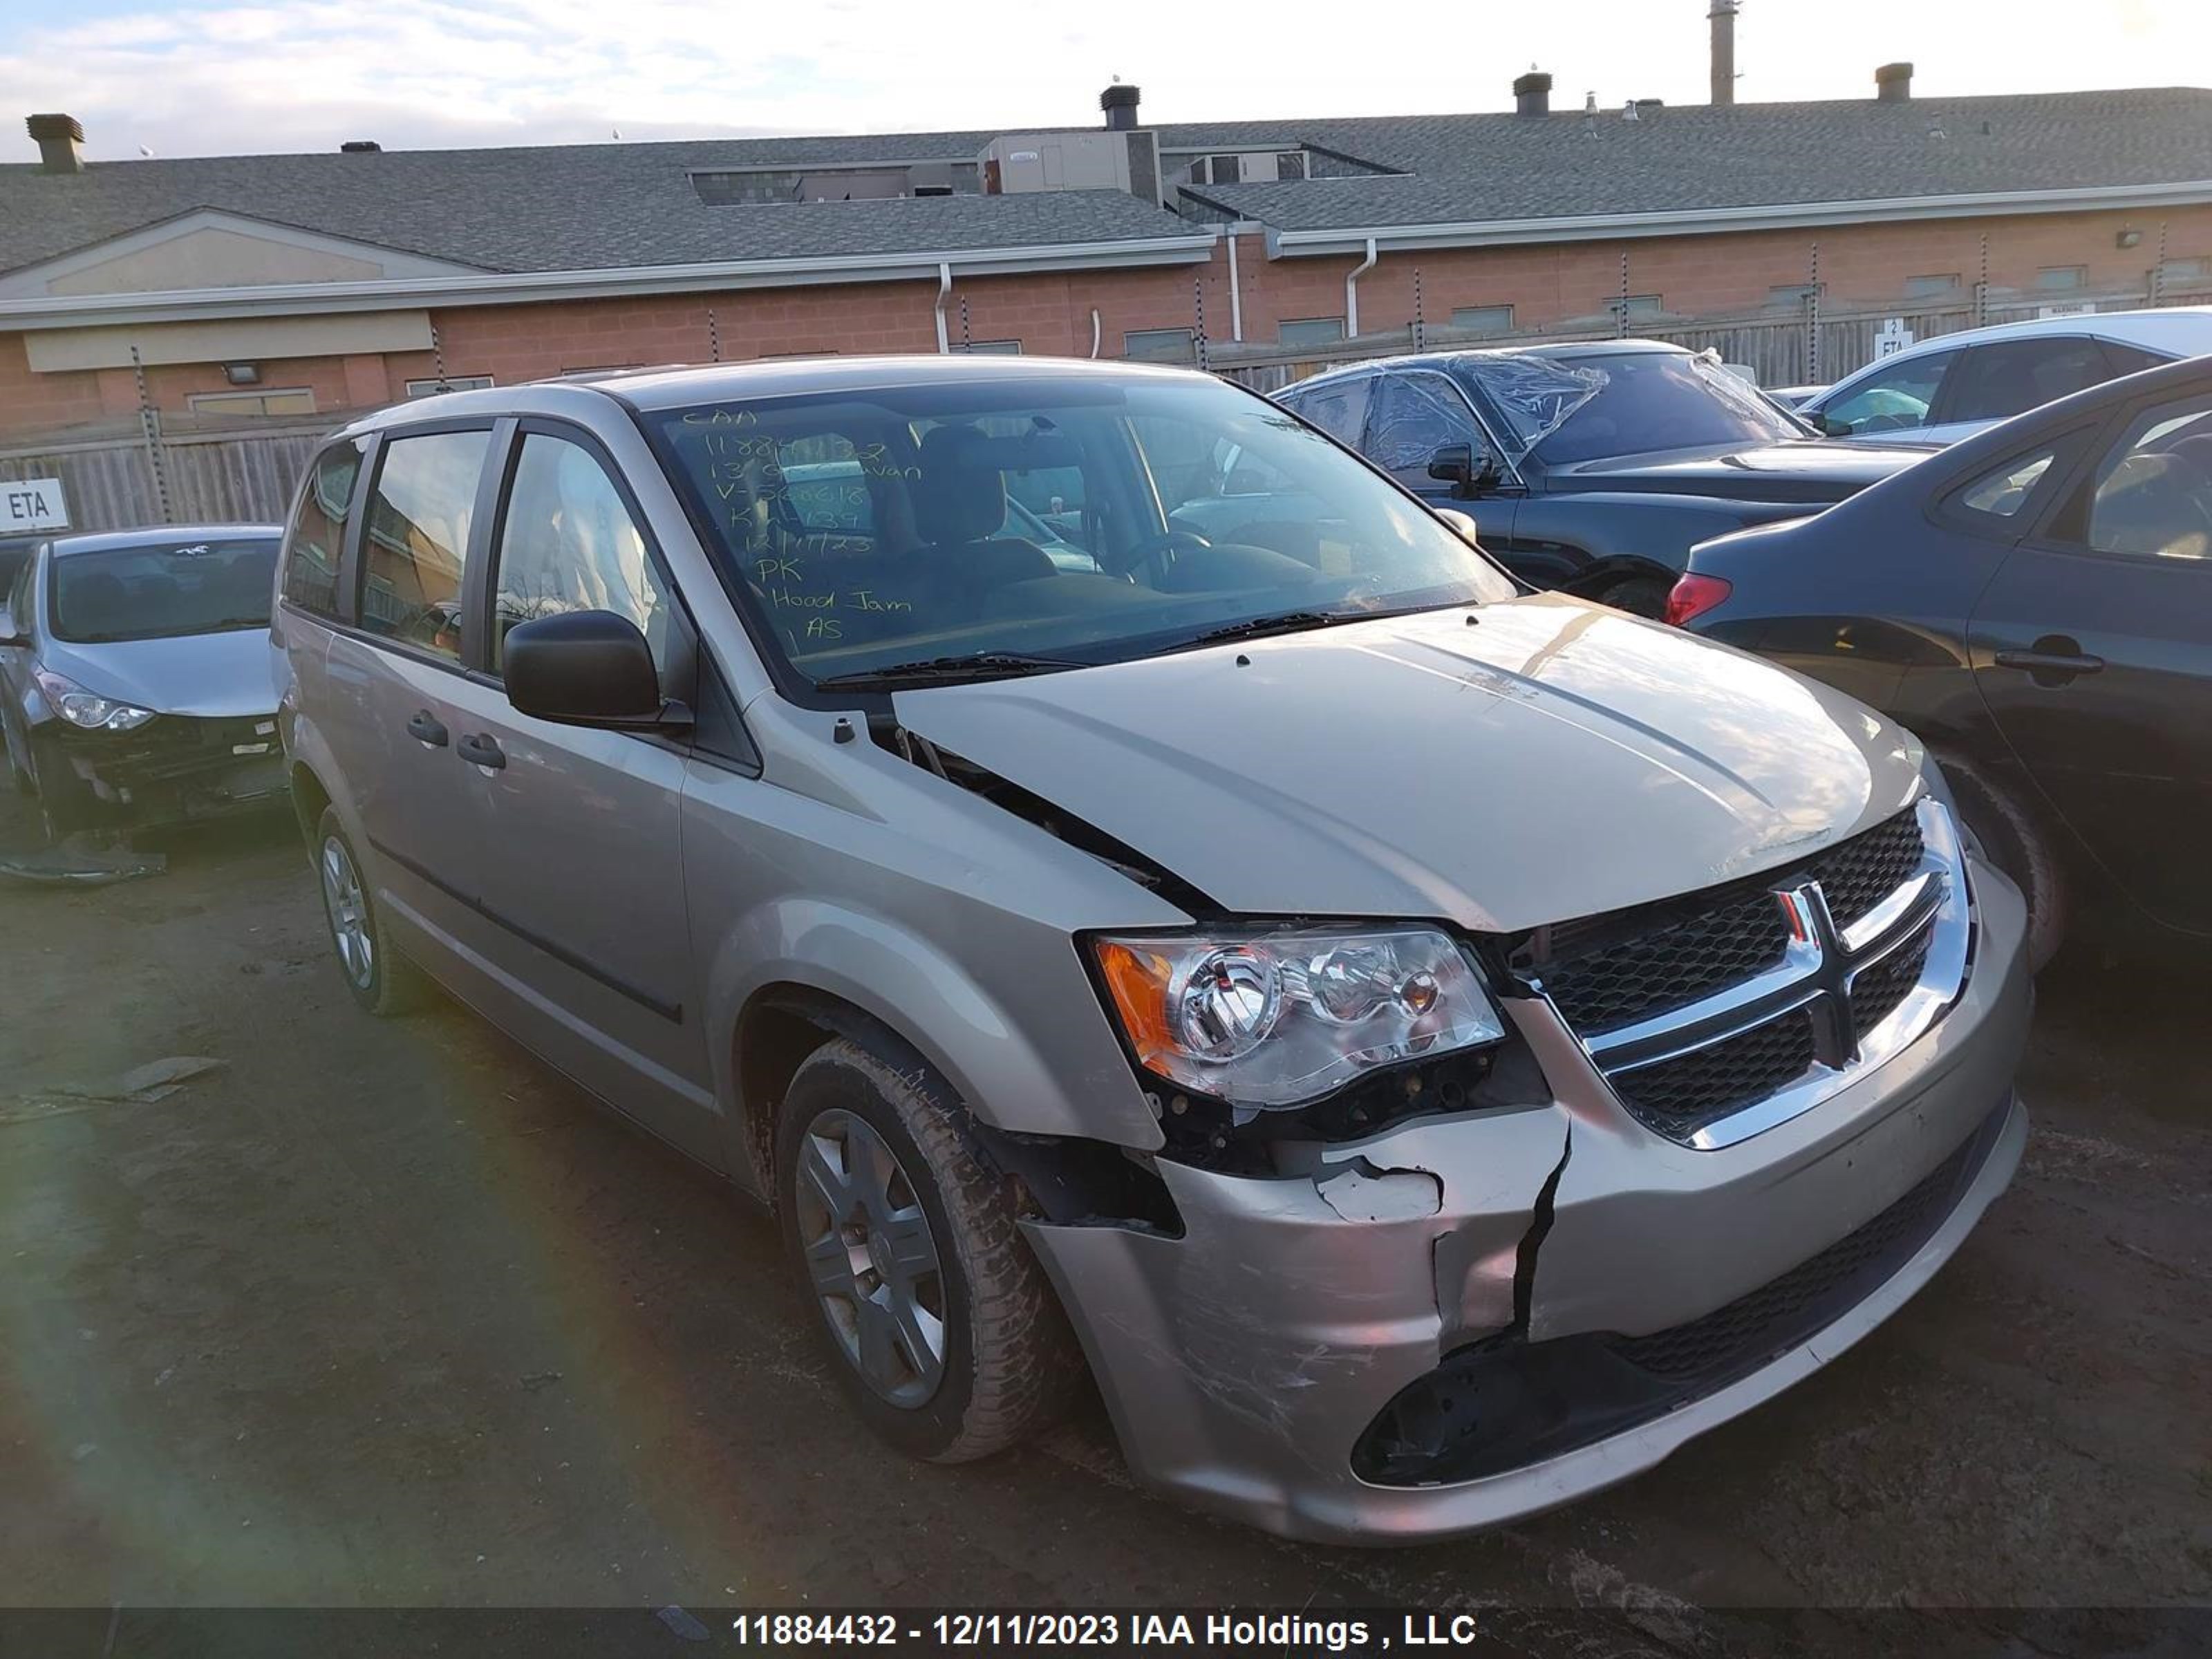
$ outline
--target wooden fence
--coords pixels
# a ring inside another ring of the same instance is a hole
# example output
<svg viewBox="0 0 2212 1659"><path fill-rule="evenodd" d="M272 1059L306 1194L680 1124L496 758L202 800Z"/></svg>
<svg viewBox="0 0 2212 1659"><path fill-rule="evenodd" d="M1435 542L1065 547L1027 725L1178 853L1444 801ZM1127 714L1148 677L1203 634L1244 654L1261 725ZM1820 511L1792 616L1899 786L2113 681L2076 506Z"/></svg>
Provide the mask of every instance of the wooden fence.
<svg viewBox="0 0 2212 1659"><path fill-rule="evenodd" d="M100 438L0 447L0 482L30 477L58 478L64 490L73 531L96 531L161 524L271 522L283 519L299 476L329 427L290 424L240 430Z"/></svg>

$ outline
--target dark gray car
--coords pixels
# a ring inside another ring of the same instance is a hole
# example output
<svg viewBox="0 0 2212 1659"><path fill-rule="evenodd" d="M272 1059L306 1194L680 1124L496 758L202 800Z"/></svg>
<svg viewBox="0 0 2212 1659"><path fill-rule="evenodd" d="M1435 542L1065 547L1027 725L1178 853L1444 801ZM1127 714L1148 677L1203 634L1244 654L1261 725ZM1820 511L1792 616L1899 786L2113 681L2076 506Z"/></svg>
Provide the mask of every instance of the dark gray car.
<svg viewBox="0 0 2212 1659"><path fill-rule="evenodd" d="M2011 1175L2027 1127L2011 1085L2028 1014L2018 892L1961 847L1942 786L1910 736L1832 690L1583 599L1523 592L1430 510L1280 407L1201 374L1115 365L916 357L748 365L454 394L392 409L345 429L315 461L289 534L282 583L283 732L339 962L362 1006L392 1012L426 971L611 1103L772 1204L825 1351L859 1413L897 1447L948 1462L1015 1443L1094 1378L1137 1473L1196 1502L1288 1534L1378 1542L1474 1528L1620 1480L1815 1369L1872 1328L1937 1270ZM1303 485L1310 554L1178 530L1172 511L1218 445ZM1008 530L1007 498L1045 474L1091 569ZM851 464L869 504L810 523L786 467Z"/></svg>
<svg viewBox="0 0 2212 1659"><path fill-rule="evenodd" d="M246 811L281 798L285 778L275 730L276 700L268 630L280 526L215 524L58 537L35 546L0 600L0 726L13 784L32 797L49 840L90 830L120 830Z"/></svg>
<svg viewBox="0 0 2212 1659"><path fill-rule="evenodd" d="M1918 461L1926 451L1828 441L1706 355L1654 341L1613 340L1424 355L1352 365L1297 384L1277 399L1359 452L1425 500L1465 512L1475 520L1484 548L1522 580L1656 617L1693 544L1737 528L1819 509ZM1255 512L1260 502L1231 499L1188 507L1178 516L1203 534L1242 533L1255 520L1295 515Z"/></svg>

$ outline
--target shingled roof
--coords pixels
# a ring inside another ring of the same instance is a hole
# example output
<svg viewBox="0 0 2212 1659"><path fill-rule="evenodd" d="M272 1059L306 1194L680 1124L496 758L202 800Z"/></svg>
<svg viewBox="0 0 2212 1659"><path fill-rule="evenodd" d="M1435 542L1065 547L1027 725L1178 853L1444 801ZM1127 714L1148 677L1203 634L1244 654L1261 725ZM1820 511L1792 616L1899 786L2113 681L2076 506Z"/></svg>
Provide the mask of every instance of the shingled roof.
<svg viewBox="0 0 2212 1659"><path fill-rule="evenodd" d="M1153 128L1164 151L1307 148L1341 159L1333 176L1295 182L1186 188L1194 216L1249 219L1286 233L1748 209L1799 204L2175 186L2212 181L2212 90L2172 88L2010 96L1646 108L1634 122L1620 113L1475 114L1164 124ZM752 167L973 160L997 132L975 131L95 162L76 174L50 174L32 165L0 166L0 271L10 270L206 208L379 245L493 273L577 271L704 262L1099 244L1193 234L1189 222L1131 196L1107 190L768 206L708 206L691 187L690 173Z"/></svg>

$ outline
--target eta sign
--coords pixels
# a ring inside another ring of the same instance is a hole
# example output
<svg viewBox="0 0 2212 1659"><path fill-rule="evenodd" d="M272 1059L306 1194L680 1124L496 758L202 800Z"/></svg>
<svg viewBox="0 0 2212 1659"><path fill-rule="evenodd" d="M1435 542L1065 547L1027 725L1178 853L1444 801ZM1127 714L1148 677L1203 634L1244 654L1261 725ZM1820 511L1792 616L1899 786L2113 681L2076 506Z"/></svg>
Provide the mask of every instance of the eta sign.
<svg viewBox="0 0 2212 1659"><path fill-rule="evenodd" d="M0 535L68 529L69 520L61 482L52 477L0 481Z"/></svg>

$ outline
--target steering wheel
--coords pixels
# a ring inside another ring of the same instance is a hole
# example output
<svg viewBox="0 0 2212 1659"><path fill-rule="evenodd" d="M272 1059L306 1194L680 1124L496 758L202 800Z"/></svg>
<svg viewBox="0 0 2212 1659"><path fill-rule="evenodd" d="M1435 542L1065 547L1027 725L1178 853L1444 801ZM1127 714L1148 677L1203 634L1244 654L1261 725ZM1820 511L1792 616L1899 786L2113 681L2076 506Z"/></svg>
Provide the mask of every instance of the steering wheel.
<svg viewBox="0 0 2212 1659"><path fill-rule="evenodd" d="M1212 544L1206 538L1188 531L1176 530L1146 538L1126 550L1124 570L1142 578L1145 582L1157 590L1162 587L1164 579L1174 562L1173 554L1184 550L1209 550Z"/></svg>

